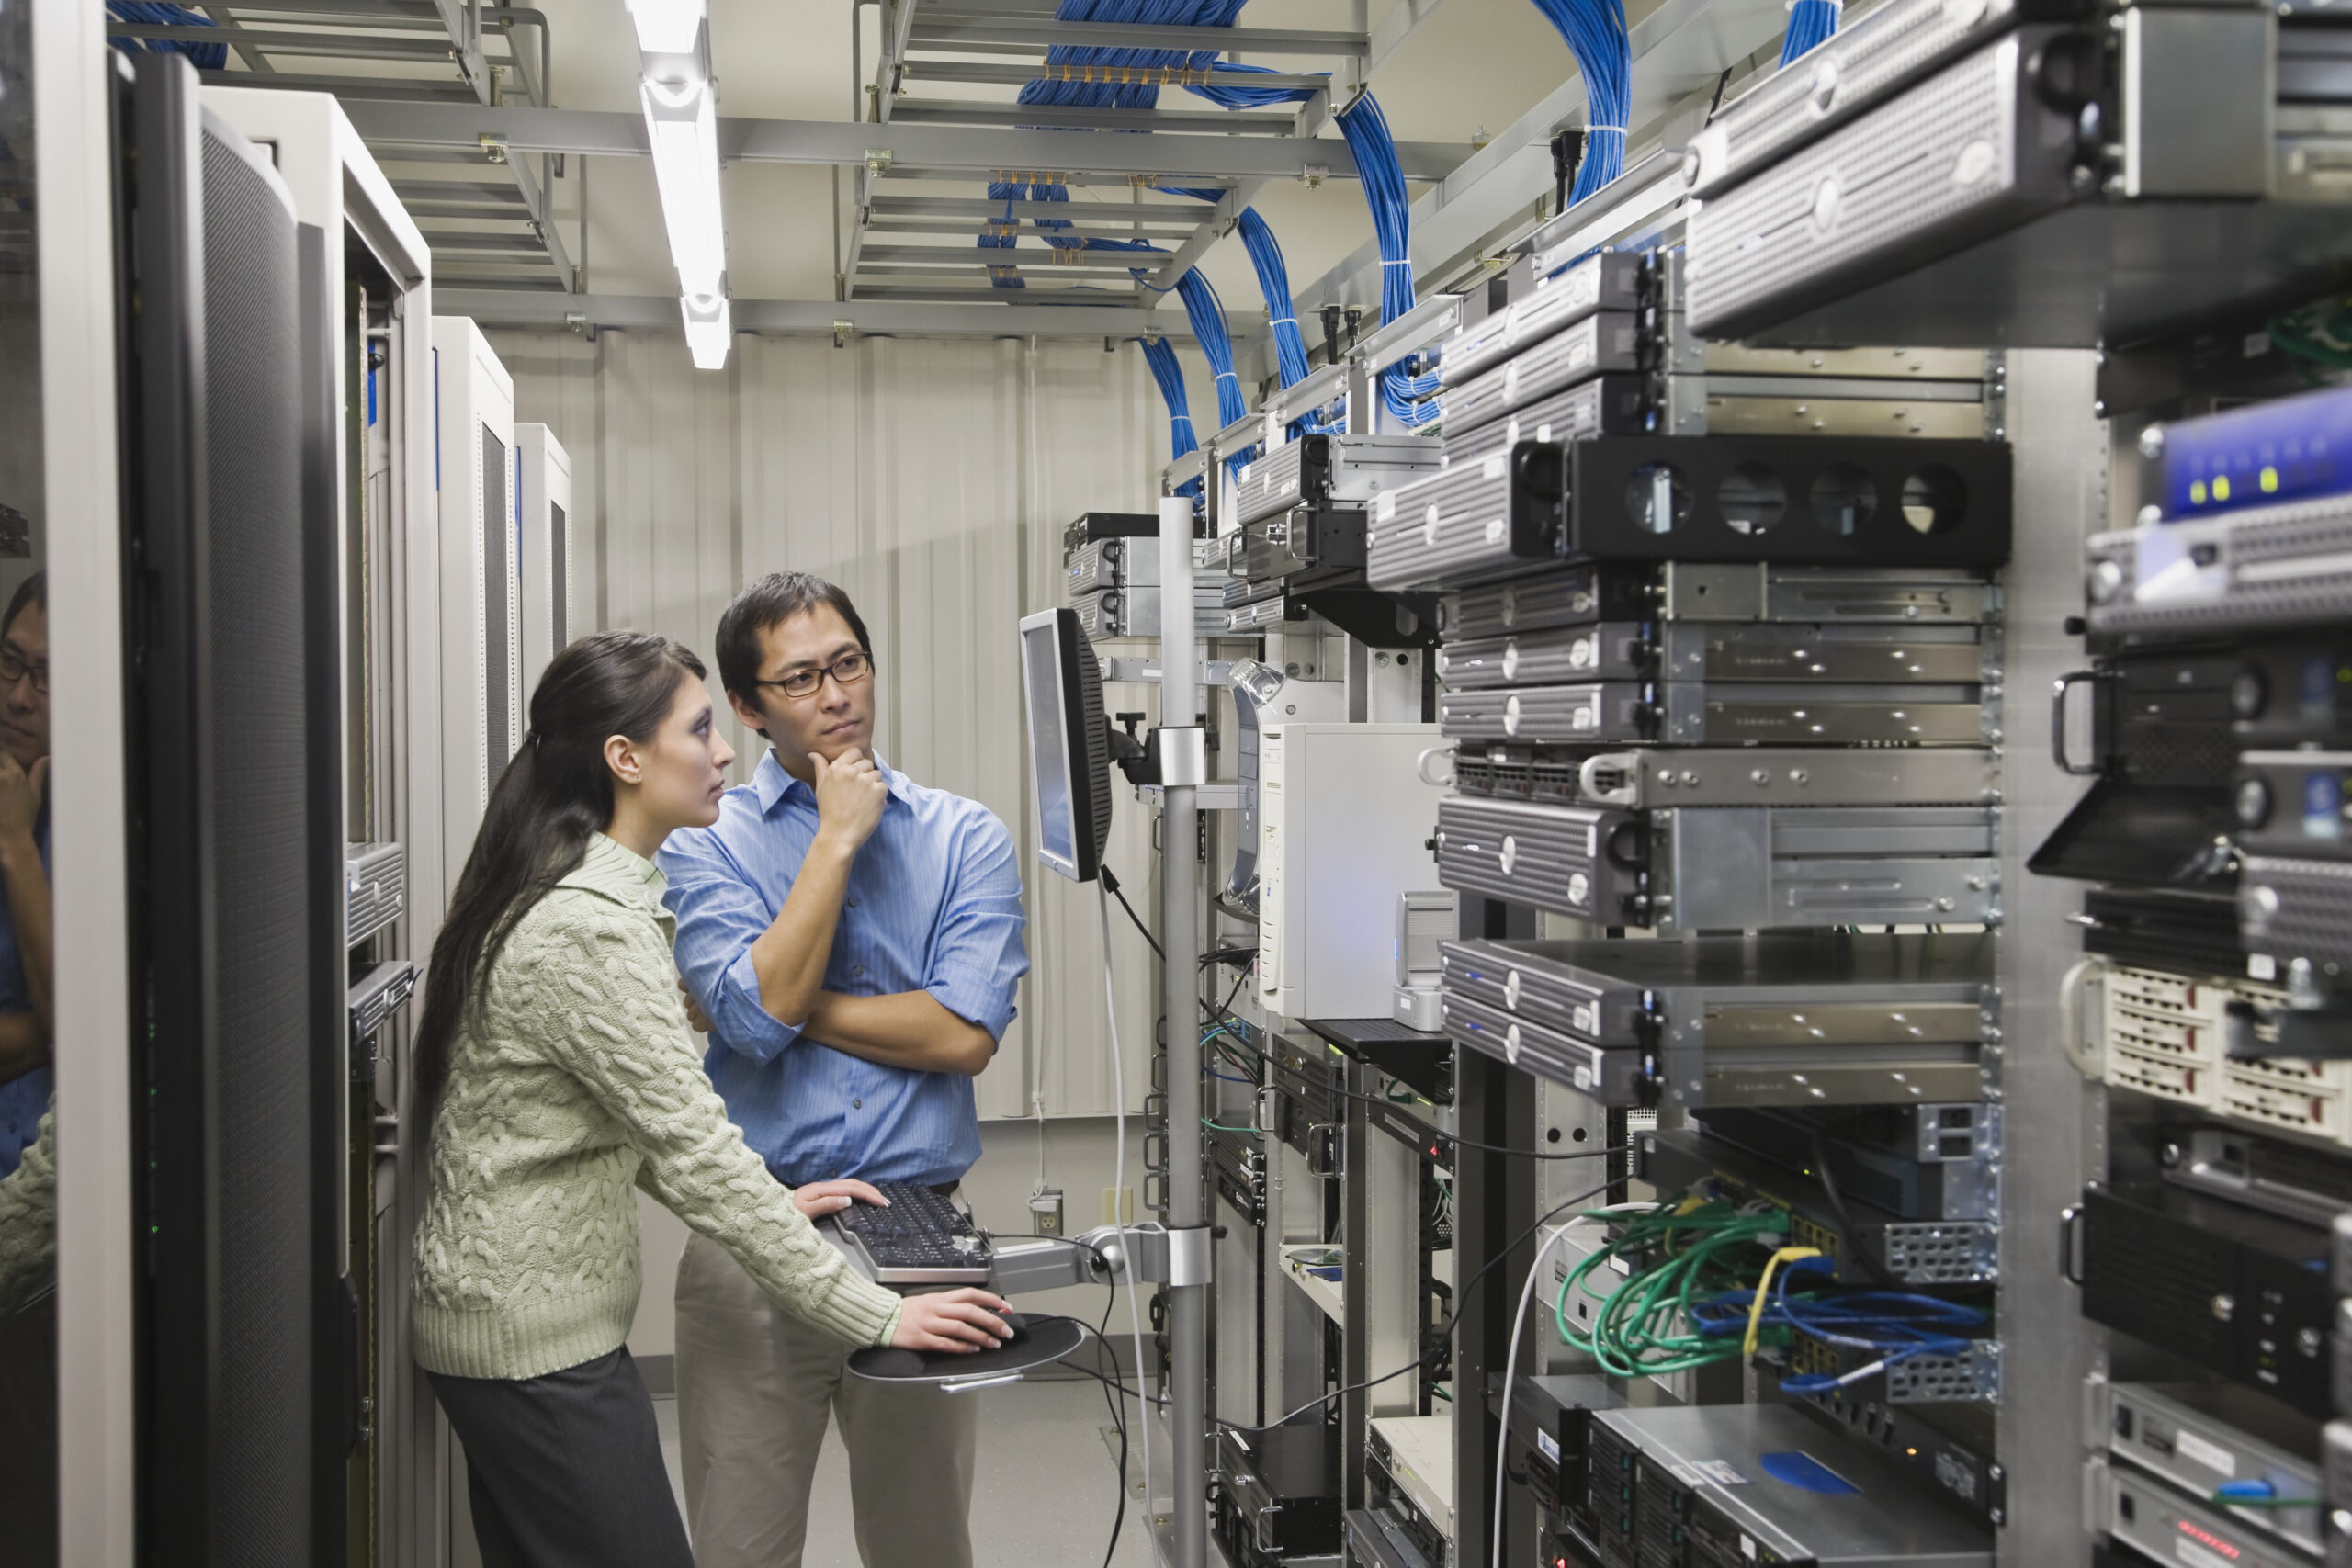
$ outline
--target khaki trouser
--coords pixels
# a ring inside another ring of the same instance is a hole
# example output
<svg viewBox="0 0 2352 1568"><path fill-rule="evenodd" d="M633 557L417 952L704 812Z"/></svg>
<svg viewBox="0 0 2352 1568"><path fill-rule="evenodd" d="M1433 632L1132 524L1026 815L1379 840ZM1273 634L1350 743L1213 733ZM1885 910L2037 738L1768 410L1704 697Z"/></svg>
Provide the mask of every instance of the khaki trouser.
<svg viewBox="0 0 2352 1568"><path fill-rule="evenodd" d="M687 1241L677 1279L675 1371L687 1517L698 1568L801 1568L813 1475L830 1419L838 1421L847 1450L856 1540L865 1568L972 1568L968 1517L978 1438L978 1401L924 1386L893 1387L859 1379L844 1371L850 1348L782 1312L718 1244L695 1233Z"/></svg>

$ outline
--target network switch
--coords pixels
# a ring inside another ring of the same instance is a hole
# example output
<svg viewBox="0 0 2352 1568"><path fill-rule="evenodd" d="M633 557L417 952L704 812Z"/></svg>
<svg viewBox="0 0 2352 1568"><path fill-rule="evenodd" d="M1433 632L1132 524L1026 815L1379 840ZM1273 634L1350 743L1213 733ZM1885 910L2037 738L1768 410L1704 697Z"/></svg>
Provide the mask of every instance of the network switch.
<svg viewBox="0 0 2352 1568"><path fill-rule="evenodd" d="M1662 932L1859 925L1982 923L1997 915L2000 897L1994 808L1986 807L1657 807L1644 813L1456 795L1441 801L1436 839L1440 876L1445 886L1611 925L1654 927Z"/></svg>
<svg viewBox="0 0 2352 1568"><path fill-rule="evenodd" d="M1792 1408L1854 1440L1866 1441L1934 1483L1974 1517L1995 1527L2007 1523L2007 1474L1996 1457L1995 1409L1987 1404L1892 1404L1865 1381L1815 1395L1789 1395Z"/></svg>
<svg viewBox="0 0 2352 1568"><path fill-rule="evenodd" d="M1454 787L1463 795L1553 804L1639 809L1687 806L1921 806L1993 803L1999 798L1999 782L1995 755L1987 750L1946 747L1831 749L1806 748L1659 749L1557 751L1533 747L1490 743L1459 750L1453 760ZM2234 906L2227 909L2227 926L2234 942Z"/></svg>
<svg viewBox="0 0 2352 1568"><path fill-rule="evenodd" d="M1686 1104L1860 1104L1970 1100L1977 1098L1993 943L1990 934L1825 935L1770 932L1748 937L1696 937L1675 941L1464 942L1446 944L1443 982L1448 1030L1458 1043L1589 1093L1599 1066L1577 1053L1634 1051L1644 1075ZM1555 1057L1567 1046L1570 1072L1559 1077Z"/></svg>
<svg viewBox="0 0 2352 1568"><path fill-rule="evenodd" d="M2160 515L2171 520L2231 512L2292 500L2337 494L2352 489L2352 389L2328 389L2148 428L2140 438L2143 454L2157 460L2161 472Z"/></svg>
<svg viewBox="0 0 2352 1568"><path fill-rule="evenodd" d="M1826 1163L1841 1193L1907 1220L1993 1220L1998 1217L2001 1110L1995 1102L1967 1102L1843 1109L1804 1108L1780 1111L1712 1108L1694 1113L1705 1134L1800 1173L1816 1172Z"/></svg>
<svg viewBox="0 0 2352 1568"><path fill-rule="evenodd" d="M1633 312L1641 309L1645 257L1634 252L1603 252L1577 264L1479 322L1460 329L1443 346L1439 370L1444 386L1453 386L1600 311Z"/></svg>
<svg viewBox="0 0 2352 1568"><path fill-rule="evenodd" d="M1837 683L1600 682L1577 684L1443 693L1439 701L1440 731L1449 739L1574 745L1660 743L1674 745L1924 745L1982 746L1997 739L1998 709L1984 703L1975 684L1923 684L1908 687Z"/></svg>
<svg viewBox="0 0 2352 1568"><path fill-rule="evenodd" d="M1829 1260L1833 1278L1841 1284L1864 1285L1875 1282L1865 1255L1906 1286L1960 1289L1992 1283L1999 1278L1998 1224L1988 1220L1907 1219L1860 1198L1841 1196L1844 1215L1829 1201L1815 1168L1793 1168L1713 1137L1696 1127L1642 1134L1638 1174L1661 1192L1689 1190L1742 1203L1758 1201L1789 1213L1792 1244L1815 1247Z"/></svg>

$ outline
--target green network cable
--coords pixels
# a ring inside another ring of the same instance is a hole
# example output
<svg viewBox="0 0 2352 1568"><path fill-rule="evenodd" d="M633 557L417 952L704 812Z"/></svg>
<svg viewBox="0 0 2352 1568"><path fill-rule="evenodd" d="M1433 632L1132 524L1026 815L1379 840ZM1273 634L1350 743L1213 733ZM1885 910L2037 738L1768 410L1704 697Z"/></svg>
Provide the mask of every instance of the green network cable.
<svg viewBox="0 0 2352 1568"><path fill-rule="evenodd" d="M1786 1233L1786 1215L1779 1210L1744 1210L1721 1201L1679 1204L1630 1216L1594 1210L1586 1216L1622 1221L1624 1234L1582 1259L1566 1277L1555 1303L1555 1324L1564 1343L1590 1356L1610 1374L1629 1377L1671 1373L1740 1357L1740 1341L1688 1331L1693 1301L1753 1283L1761 1271L1757 1248L1767 1250ZM1603 1294L1584 1290L1585 1280L1611 1258L1654 1255L1659 1258ZM1589 1333L1572 1325L1566 1310L1569 1295L1580 1291L1602 1307Z"/></svg>

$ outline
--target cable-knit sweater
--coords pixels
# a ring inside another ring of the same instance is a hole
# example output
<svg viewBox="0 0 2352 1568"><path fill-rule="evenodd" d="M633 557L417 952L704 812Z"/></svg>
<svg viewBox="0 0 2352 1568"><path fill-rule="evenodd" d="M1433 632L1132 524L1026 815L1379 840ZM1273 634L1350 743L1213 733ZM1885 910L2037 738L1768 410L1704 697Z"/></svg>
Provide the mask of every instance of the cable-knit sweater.
<svg viewBox="0 0 2352 1568"><path fill-rule="evenodd" d="M520 1381L566 1369L607 1354L624 1343L640 1293L639 1234L632 1186L639 1186L727 1249L784 1309L853 1344L887 1344L898 1323L899 1298L850 1269L745 1144L705 1074L677 988L671 948L675 924L660 901L665 879L652 863L599 833L581 864L519 919L490 971L481 1017L465 1021L452 1043L447 1081L431 1129L429 1196L416 1238L412 1314L415 1360L443 1375Z"/></svg>

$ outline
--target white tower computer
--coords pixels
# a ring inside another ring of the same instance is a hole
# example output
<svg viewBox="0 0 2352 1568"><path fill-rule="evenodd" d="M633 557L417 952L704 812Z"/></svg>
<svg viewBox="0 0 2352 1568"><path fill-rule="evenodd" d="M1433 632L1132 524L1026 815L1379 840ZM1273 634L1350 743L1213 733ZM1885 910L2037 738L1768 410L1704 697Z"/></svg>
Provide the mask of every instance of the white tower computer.
<svg viewBox="0 0 2352 1568"><path fill-rule="evenodd" d="M524 731L520 624L519 514L515 498L515 429L512 379L475 322L466 318L435 317L433 325L438 410L438 476L442 549L444 750L447 785L444 823L451 865L463 865L492 784L514 751Z"/></svg>
<svg viewBox="0 0 2352 1568"><path fill-rule="evenodd" d="M520 515L518 563L521 592L520 641L521 656L520 699L527 717L529 696L552 657L577 635L571 598L574 570L571 466L568 455L548 425L525 423L514 426L517 453Z"/></svg>

